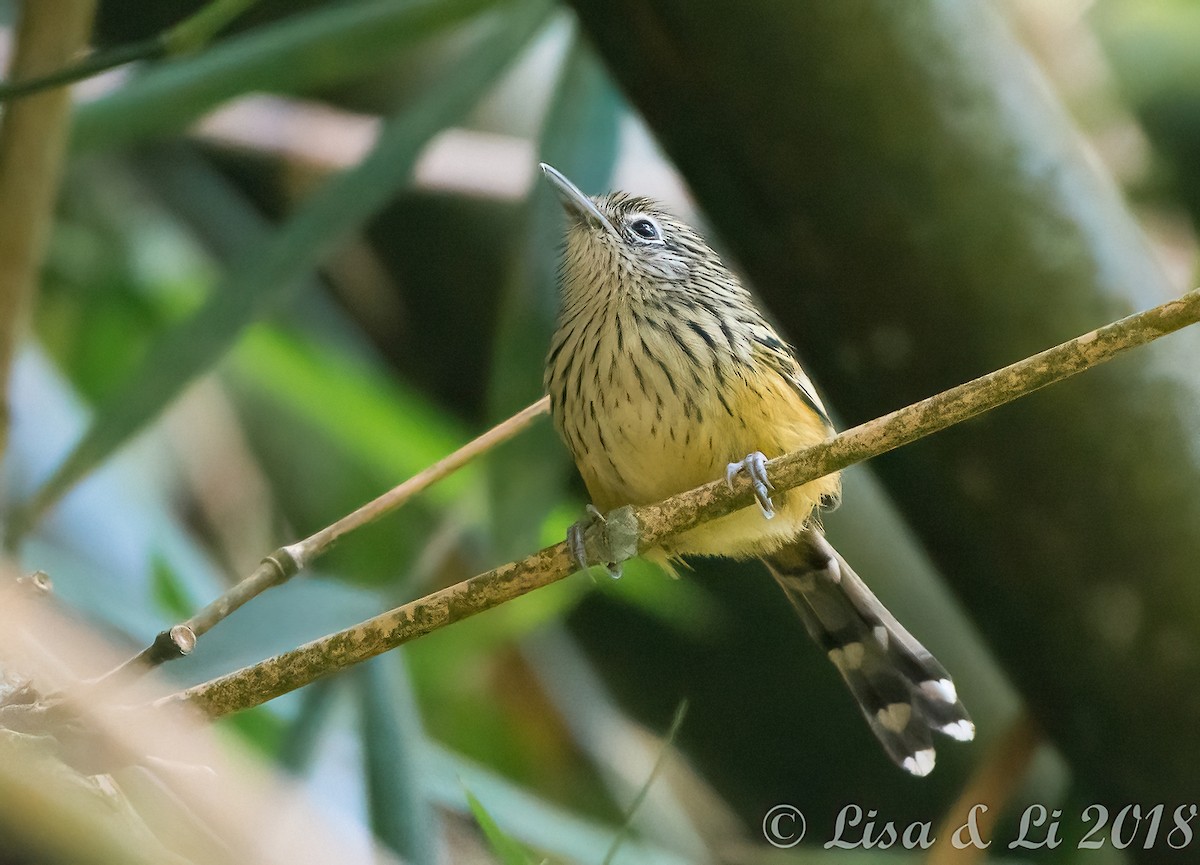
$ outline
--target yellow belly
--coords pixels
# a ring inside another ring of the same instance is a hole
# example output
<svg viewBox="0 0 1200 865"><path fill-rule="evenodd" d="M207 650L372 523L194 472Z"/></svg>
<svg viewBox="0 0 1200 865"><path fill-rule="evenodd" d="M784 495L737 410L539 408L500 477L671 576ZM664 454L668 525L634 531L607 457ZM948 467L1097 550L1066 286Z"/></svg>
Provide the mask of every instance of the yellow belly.
<svg viewBox="0 0 1200 865"><path fill-rule="evenodd" d="M749 381L727 380L722 387L723 404L712 391L692 391L690 411L660 389L653 400L643 399L638 391L612 390L593 434L579 433L584 446L574 456L595 505L603 511L627 504L649 504L724 476L728 464L760 450L768 459L821 442L829 434L823 420L780 376L769 370ZM697 527L664 544L662 555L648 556L660 562L685 554L749 557L770 553L799 535L823 500L837 499L841 478L835 474L786 492L773 494L777 514L768 521L755 505Z"/></svg>

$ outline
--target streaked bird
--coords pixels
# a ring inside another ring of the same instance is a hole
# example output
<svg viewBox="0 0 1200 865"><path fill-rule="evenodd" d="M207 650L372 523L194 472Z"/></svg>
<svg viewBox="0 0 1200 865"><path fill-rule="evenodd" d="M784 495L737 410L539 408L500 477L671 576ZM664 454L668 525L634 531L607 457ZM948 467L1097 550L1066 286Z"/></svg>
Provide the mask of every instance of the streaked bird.
<svg viewBox="0 0 1200 865"><path fill-rule="evenodd" d="M945 668L896 620L821 533L817 510L840 496L840 476L827 476L773 497L766 460L826 440L834 431L818 394L789 347L760 313L750 293L697 232L654 201L620 192L589 198L556 169L541 165L568 214L559 317L546 363L545 382L556 427L570 450L591 496L593 515L628 504L649 504L718 478L745 472L753 481L758 507L748 507L685 532L651 556L669 569L673 559L690 554L762 559L798 612L808 632L835 665L889 757L908 772L923 777L935 767L934 731L962 741L973 739L974 727ZM585 567L580 523L568 537L575 557Z"/></svg>

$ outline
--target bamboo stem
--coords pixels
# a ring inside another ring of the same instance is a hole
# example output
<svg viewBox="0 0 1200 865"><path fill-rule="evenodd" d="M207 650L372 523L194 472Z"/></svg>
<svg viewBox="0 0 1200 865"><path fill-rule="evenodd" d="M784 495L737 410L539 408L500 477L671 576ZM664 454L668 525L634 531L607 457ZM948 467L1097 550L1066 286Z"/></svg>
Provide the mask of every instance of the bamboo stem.
<svg viewBox="0 0 1200 865"><path fill-rule="evenodd" d="M53 220L53 210L61 178L71 100L69 90L55 89L7 107L0 130L0 459L7 449L9 422L7 390L14 358L36 293L37 282ZM61 66L86 45L95 9L95 0L64 0L54 3L28 1L21 5L15 56L9 78L19 80L36 77Z"/></svg>

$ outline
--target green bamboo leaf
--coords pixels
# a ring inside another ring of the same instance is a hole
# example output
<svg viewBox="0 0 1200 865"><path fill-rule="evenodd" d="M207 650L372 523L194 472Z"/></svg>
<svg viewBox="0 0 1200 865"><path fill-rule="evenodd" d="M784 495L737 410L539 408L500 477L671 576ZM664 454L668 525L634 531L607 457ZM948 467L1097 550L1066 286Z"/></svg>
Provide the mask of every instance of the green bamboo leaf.
<svg viewBox="0 0 1200 865"><path fill-rule="evenodd" d="M528 202L527 241L510 275L501 311L490 391L491 412L496 419L505 417L542 395L542 368L558 309L557 284L558 259L564 228L562 210L551 188L538 178ZM576 42L569 52L545 122L540 149L541 157L576 179L586 191L598 191L606 185L616 158L622 102L601 64L582 42ZM491 464L491 493L495 506L493 532L496 554L506 558L529 548L537 540L537 526L560 498L569 473L565 452L550 425L539 425L506 447L506 459Z"/></svg>
<svg viewBox="0 0 1200 865"><path fill-rule="evenodd" d="M263 324L250 329L222 365L222 378L229 386L249 444L257 454L287 521L303 534L331 522L401 480L413 476L473 438L470 431L438 405L371 358L358 356L348 344ZM322 567L360 583L385 583L396 597L406 596L408 581L424 578L417 561L436 535L478 531L487 523L483 467L470 464L421 494L398 513L357 533L353 543L339 544ZM294 469L299 464L307 467L300 477Z"/></svg>
<svg viewBox="0 0 1200 865"><path fill-rule="evenodd" d="M384 125L376 145L360 164L330 179L306 200L264 245L239 258L200 311L157 339L125 386L100 408L90 429L56 472L12 521L10 539L17 537L72 486L124 444L180 394L192 380L219 360L247 326L288 300L300 284L336 245L386 204L407 179L420 149L434 134L464 114L537 31L548 14L548 3L537 0L491 14L492 27L481 33L479 48L458 66L451 77Z"/></svg>
<svg viewBox="0 0 1200 865"><path fill-rule="evenodd" d="M472 436L448 414L424 396L383 369L347 355L342 350L274 328L260 327L251 330L231 355L226 368L235 384L257 403L271 403L307 429L315 431L380 478L397 480L415 474L468 441ZM471 479L479 472L476 466L467 466L428 491L434 500L444 504L460 499L474 484Z"/></svg>
<svg viewBox="0 0 1200 865"><path fill-rule="evenodd" d="M151 566L152 594L159 609L173 620L181 620L189 617L196 607L188 591L166 557L155 554Z"/></svg>
<svg viewBox="0 0 1200 865"><path fill-rule="evenodd" d="M235 732L242 741L249 745L265 758L277 753L286 732L283 722L278 715L268 707L258 706L248 711L235 714L222 719L217 723L222 727Z"/></svg>
<svg viewBox="0 0 1200 865"><path fill-rule="evenodd" d="M490 848L502 865L534 865L521 844L503 831L477 798L467 788L466 795L469 807L476 821L482 830Z"/></svg>
<svg viewBox="0 0 1200 865"><path fill-rule="evenodd" d="M223 270L265 246L278 226L265 216L242 190L195 146L186 142L165 142L140 152L135 165L138 178L152 188L156 199L164 205L187 231L189 239L201 246ZM302 289L305 294L315 293L319 282L313 274Z"/></svg>
<svg viewBox="0 0 1200 865"><path fill-rule="evenodd" d="M503 824L508 835L540 851L547 851L557 861L594 864L611 841L612 827L568 810L541 797L536 793L500 774L436 743L429 742L426 754L428 770L425 782L432 798L439 807L458 814L470 806L466 790L475 791L477 798L488 803L488 811L495 820ZM618 865L694 865L694 859L643 839L636 839L625 844L617 858Z"/></svg>
<svg viewBox="0 0 1200 865"><path fill-rule="evenodd" d="M356 672L360 696L363 751L371 825L376 838L409 862L419 865L434 865L438 860L437 821L431 804L423 792L417 753L424 735L406 671L396 663L397 652L362 664Z"/></svg>
<svg viewBox="0 0 1200 865"><path fill-rule="evenodd" d="M163 41L170 53L181 53L199 50L204 47L235 19L260 0L212 0L207 5L163 34Z"/></svg>
<svg viewBox="0 0 1200 865"><path fill-rule="evenodd" d="M160 64L112 94L78 109L72 134L72 146L76 151L111 149L180 130L227 99L249 92L276 92L298 94L366 74L405 49L496 4L496 0L367 0L363 2L335 4L224 40L200 53Z"/></svg>

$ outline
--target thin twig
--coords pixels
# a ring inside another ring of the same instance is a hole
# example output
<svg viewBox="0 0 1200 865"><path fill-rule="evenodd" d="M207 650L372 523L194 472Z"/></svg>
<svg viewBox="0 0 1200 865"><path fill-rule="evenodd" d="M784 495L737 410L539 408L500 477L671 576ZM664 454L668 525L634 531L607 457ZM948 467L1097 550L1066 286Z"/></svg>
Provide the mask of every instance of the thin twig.
<svg viewBox="0 0 1200 865"><path fill-rule="evenodd" d="M678 704L671 724L663 740L658 754L648 775L624 813L621 825L613 839L601 865L611 865L625 840L631 833L633 820L662 768L669 751L674 745L687 713L688 703L686 697Z"/></svg>
<svg viewBox="0 0 1200 865"><path fill-rule="evenodd" d="M0 131L0 458L5 454L9 429L7 389L14 357L31 307L50 229L61 175L71 97L67 91L54 91L7 108ZM68 0L59 3L29 2L22 3L12 78L33 77L60 66L85 45L90 30L95 7L95 0Z"/></svg>
<svg viewBox="0 0 1200 865"><path fill-rule="evenodd" d="M777 490L790 489L891 450L1030 393L1200 320L1200 292L1198 288L1178 299L1128 317L1009 366L846 431L821 444L771 460L767 467ZM188 701L213 717L258 705L324 676L568 576L575 569L563 542L521 560L504 565L277 656L184 691L170 699ZM650 506L618 508L586 532L588 561L619 561L658 547L673 536L752 503L751 481L740 475L732 490L718 480Z"/></svg>
<svg viewBox="0 0 1200 865"><path fill-rule="evenodd" d="M1026 777L1038 747L1043 741L1041 732L1031 717L1024 710L991 748L965 788L946 814L935 835L937 840L928 857L926 865L970 865L985 860L997 821ZM960 827L974 825L980 845ZM956 833L964 836L956 839Z"/></svg>
<svg viewBox="0 0 1200 865"><path fill-rule="evenodd" d="M507 419L389 491L306 539L280 548L268 555L250 575L188 619L160 633L150 645L99 681L106 682L116 676L157 665L190 653L198 638L247 602L273 586L281 584L327 551L343 536L379 519L399 508L414 496L456 471L475 458L520 433L549 410L549 399L545 397Z"/></svg>
<svg viewBox="0 0 1200 865"><path fill-rule="evenodd" d="M168 50L162 34L150 38L110 49L92 52L76 63L56 69L52 72L35 77L15 77L0 84L0 102L12 101L41 92L60 88L93 77L110 70L141 60L154 60L164 57Z"/></svg>
<svg viewBox="0 0 1200 865"><path fill-rule="evenodd" d="M549 397L543 397L537 401L395 488L303 541L284 548L301 568L326 551L342 536L376 520L400 506L414 495L459 469L477 456L506 441L525 429L535 420L549 411Z"/></svg>
<svg viewBox="0 0 1200 865"><path fill-rule="evenodd" d="M67 66L61 65L71 57L65 56L50 72L35 75L13 74L7 82L0 83L0 102L11 100L68 85L136 61L159 59L196 50L204 46L224 27L258 0L215 0L179 24L155 36L140 41L93 52L77 63Z"/></svg>

